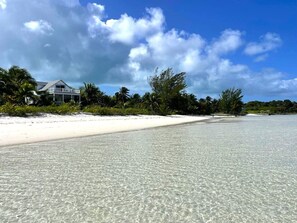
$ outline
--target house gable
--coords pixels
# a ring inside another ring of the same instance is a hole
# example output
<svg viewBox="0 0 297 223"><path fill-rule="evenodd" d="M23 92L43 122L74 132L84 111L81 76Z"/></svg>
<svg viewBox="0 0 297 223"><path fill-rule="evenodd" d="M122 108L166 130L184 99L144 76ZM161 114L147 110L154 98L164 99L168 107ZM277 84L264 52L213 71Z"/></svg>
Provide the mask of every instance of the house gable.
<svg viewBox="0 0 297 223"><path fill-rule="evenodd" d="M72 101L71 100L78 102L80 102L80 90L71 87L62 80L54 80L56 81L46 82L38 82L38 86L37 89L41 92L47 92L52 97L54 102L58 104L60 103Z"/></svg>
<svg viewBox="0 0 297 223"><path fill-rule="evenodd" d="M51 94L80 94L80 91L72 87L71 87L62 80L54 80L56 81L46 82L39 82L38 87L39 91L43 92L47 92Z"/></svg>

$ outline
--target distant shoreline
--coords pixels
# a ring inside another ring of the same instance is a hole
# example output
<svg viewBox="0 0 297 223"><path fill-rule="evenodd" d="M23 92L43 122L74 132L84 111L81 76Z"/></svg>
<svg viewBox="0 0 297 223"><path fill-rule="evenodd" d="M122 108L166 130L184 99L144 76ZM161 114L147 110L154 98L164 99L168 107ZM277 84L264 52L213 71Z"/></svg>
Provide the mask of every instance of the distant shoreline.
<svg viewBox="0 0 297 223"><path fill-rule="evenodd" d="M0 146L5 146L54 140L79 137L97 135L101 134L121 132L151 128L189 123L209 120L215 118L211 116L193 116L179 115L163 116L149 115L127 116L98 116L82 114L76 115L67 115L63 116L59 115L50 115L48 114L43 116L31 117L21 118L23 117L16 117L0 116Z"/></svg>

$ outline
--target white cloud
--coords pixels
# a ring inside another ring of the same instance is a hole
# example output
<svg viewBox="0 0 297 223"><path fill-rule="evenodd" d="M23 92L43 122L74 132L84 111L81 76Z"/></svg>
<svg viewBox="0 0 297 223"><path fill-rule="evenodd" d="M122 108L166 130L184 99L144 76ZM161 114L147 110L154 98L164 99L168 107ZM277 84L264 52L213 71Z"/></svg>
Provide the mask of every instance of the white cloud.
<svg viewBox="0 0 297 223"><path fill-rule="evenodd" d="M6 9L7 5L6 0L0 0L0 9L4 9L2 10Z"/></svg>
<svg viewBox="0 0 297 223"><path fill-rule="evenodd" d="M261 62L266 60L268 56L267 52L266 54L263 54L256 57L254 61L257 62Z"/></svg>
<svg viewBox="0 0 297 223"><path fill-rule="evenodd" d="M40 21L33 21L25 22L24 24L25 28L32 32L36 33L45 34L52 34L52 33L54 30L51 25L51 24L46 21L42 20L38 20Z"/></svg>
<svg viewBox="0 0 297 223"><path fill-rule="evenodd" d="M266 33L266 34L260 37L260 41L258 42L252 42L247 45L244 51L245 54L251 56L253 56L258 55L256 59L254 60L257 62L265 60L268 56L268 52L274 50L282 45L282 40L280 36L278 34L274 33Z"/></svg>
<svg viewBox="0 0 297 223"><path fill-rule="evenodd" d="M197 62L199 59L200 54L203 49L205 42L200 36L195 34L189 35L183 32L178 33L175 29L165 33L159 33L153 36L147 40L149 49L150 49L152 57L154 60L156 65L165 68L166 65L170 67L175 67L178 69L185 69L190 72L190 71L194 70L197 64L192 63L193 60Z"/></svg>
<svg viewBox="0 0 297 223"><path fill-rule="evenodd" d="M113 42L118 42L126 44L132 44L136 41L161 31L163 28L164 22L165 20L161 9L155 8L146 9L148 14L147 17L136 19L126 14L121 15L120 19L110 19L103 22L101 16L93 15L90 20L88 26L89 24L89 31L92 37L96 37L96 34L100 35L102 33L108 33L109 40Z"/></svg>
<svg viewBox="0 0 297 223"><path fill-rule="evenodd" d="M217 55L224 54L237 50L243 43L242 36L242 32L235 30L228 29L224 31L223 31L219 39L215 40L209 47L208 50L209 54L213 54Z"/></svg>
<svg viewBox="0 0 297 223"><path fill-rule="evenodd" d="M140 44L140 46L135 48L133 48L131 49L129 54L129 58L134 59L136 59L140 57L147 57L148 55L148 50L147 46L143 45L145 44Z"/></svg>
<svg viewBox="0 0 297 223"><path fill-rule="evenodd" d="M95 14L93 15L99 16L100 20L101 18L101 17L104 13L105 9L104 5L102 5L95 3L88 3L87 7L90 13Z"/></svg>
<svg viewBox="0 0 297 223"><path fill-rule="evenodd" d="M107 18L108 13L103 5L94 3L83 6L76 0L72 1L50 0L28 1L10 0L9 4L4 13L0 13L0 25L1 29L0 42L0 67L7 68L15 64L27 68L36 79L43 80L63 79L68 82L74 82L78 83L89 82L108 85L124 85L136 91L142 92L150 89L146 79L153 74L156 67L160 70L172 67L175 72L187 71L187 80L189 91L196 94L200 97L208 95L216 96L224 89L232 86L243 88L246 95L286 96L297 97L296 87L297 80L288 78L281 72L273 70L253 71L247 65L235 63L229 56L239 54L244 42L244 36L242 31L229 29L225 30L217 37L209 40L196 33L188 33L176 29L166 30L165 19L162 10L157 8L147 9L146 15L140 18L135 18L127 14L123 14L117 18ZM274 46L279 45L278 35L272 34L266 34L260 41L251 43L246 46L261 45L260 50L255 50L249 55L255 55L257 60L263 60Z"/></svg>

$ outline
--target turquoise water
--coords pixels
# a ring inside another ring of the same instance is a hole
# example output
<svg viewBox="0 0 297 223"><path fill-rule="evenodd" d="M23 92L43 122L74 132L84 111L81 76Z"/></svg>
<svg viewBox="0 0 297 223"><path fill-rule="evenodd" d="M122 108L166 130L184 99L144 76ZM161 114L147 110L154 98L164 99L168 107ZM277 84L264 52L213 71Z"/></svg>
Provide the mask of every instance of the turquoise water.
<svg viewBox="0 0 297 223"><path fill-rule="evenodd" d="M159 128L130 132L7 147L0 148L0 222L297 222L297 116L266 116L264 117L247 117Z"/></svg>

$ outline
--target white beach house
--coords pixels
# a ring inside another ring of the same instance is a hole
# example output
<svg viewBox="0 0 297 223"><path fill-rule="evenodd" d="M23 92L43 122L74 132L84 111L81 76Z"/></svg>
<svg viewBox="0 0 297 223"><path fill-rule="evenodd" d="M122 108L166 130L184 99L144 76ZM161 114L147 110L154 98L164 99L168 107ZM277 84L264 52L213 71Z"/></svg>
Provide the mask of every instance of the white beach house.
<svg viewBox="0 0 297 223"><path fill-rule="evenodd" d="M68 102L72 101L79 102L81 101L80 90L76 89L73 88L68 85L62 80L54 80L56 81L47 82L43 82L37 81L37 90L40 92L46 92L50 95L52 96L54 102L58 104L60 104L64 102Z"/></svg>

